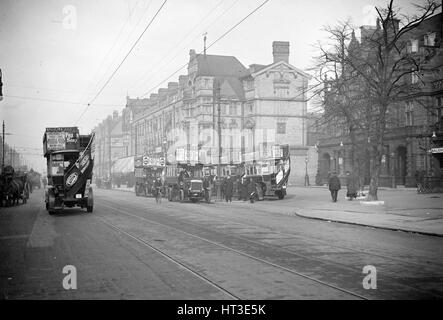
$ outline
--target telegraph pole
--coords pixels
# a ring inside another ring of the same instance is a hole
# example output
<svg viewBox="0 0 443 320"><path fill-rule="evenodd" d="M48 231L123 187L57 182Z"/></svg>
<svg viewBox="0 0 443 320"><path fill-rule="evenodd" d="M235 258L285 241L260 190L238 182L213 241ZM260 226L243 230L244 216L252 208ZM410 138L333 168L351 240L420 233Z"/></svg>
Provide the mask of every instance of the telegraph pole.
<svg viewBox="0 0 443 320"><path fill-rule="evenodd" d="M4 170L5 156L5 123L3 119L2 132L2 174Z"/></svg>
<svg viewBox="0 0 443 320"><path fill-rule="evenodd" d="M221 196L221 159L222 155L221 134L221 94L220 84L219 81L216 81L216 88L217 108L217 114L218 122L217 120L218 141L218 164L217 173L219 182L219 186L218 191L220 198Z"/></svg>
<svg viewBox="0 0 443 320"><path fill-rule="evenodd" d="M2 77L2 72L0 68L0 101L3 100L3 94L2 90L3 86Z"/></svg>
<svg viewBox="0 0 443 320"><path fill-rule="evenodd" d="M217 102L217 123L218 143L218 163L217 174L220 181L221 183L221 155L222 151L221 142L221 119L220 92L220 84L217 80L216 86Z"/></svg>

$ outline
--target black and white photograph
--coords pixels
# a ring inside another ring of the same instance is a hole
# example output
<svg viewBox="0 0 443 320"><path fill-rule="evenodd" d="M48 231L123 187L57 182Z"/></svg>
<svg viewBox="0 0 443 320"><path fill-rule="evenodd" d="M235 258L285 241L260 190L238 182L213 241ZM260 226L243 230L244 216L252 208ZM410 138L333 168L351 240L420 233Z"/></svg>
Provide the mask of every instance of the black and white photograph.
<svg viewBox="0 0 443 320"><path fill-rule="evenodd" d="M143 300L175 303L168 311L176 319L279 319L271 302L334 300L441 300L443 296L443 19L442 0L0 0L0 300Z"/></svg>

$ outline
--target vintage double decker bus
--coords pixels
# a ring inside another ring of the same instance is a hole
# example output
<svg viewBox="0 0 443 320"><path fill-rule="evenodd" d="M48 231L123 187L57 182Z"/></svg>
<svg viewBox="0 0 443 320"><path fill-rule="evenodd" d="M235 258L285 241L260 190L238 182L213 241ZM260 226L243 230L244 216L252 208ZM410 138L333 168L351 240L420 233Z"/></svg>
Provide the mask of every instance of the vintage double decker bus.
<svg viewBox="0 0 443 320"><path fill-rule="evenodd" d="M204 165L198 162L198 156L191 157L190 153L183 149L177 149L176 152L175 159L167 163L166 167L164 184L165 186L166 195L169 201L188 201L197 202L203 200L210 202L210 197L209 190L205 189L204 182L205 179L209 179L209 177L205 177Z"/></svg>
<svg viewBox="0 0 443 320"><path fill-rule="evenodd" d="M154 183L157 178L163 178L165 167L165 158L158 156L146 156L135 156L134 161L135 190L136 196L154 196Z"/></svg>
<svg viewBox="0 0 443 320"><path fill-rule="evenodd" d="M252 179L259 187L259 191L257 197L262 198L266 196L276 196L280 199L285 198L290 171L290 164L289 145L275 145L270 148L270 152L255 159L247 159L250 161L245 161L245 174L241 179Z"/></svg>

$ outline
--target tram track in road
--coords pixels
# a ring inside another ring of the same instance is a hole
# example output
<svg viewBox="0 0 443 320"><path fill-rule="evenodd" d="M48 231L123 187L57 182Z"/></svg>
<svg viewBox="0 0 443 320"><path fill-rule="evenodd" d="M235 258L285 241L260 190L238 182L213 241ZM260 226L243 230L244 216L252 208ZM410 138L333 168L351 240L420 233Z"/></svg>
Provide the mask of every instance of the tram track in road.
<svg viewBox="0 0 443 320"><path fill-rule="evenodd" d="M122 212L122 210L114 207L103 206L110 210L106 212L119 212L114 215L122 214L129 217L142 220L148 223L157 225L180 233L186 236L196 239L208 244L236 254L254 261L290 274L310 281L320 285L340 292L358 299L368 300L370 298L363 295L338 286L315 278L279 264L267 260L236 249L200 236L182 230L169 225L163 224L156 221L135 215L128 212ZM125 231L123 233L131 237L140 238ZM149 247L156 248L155 246L148 244ZM145 240L142 241L147 244Z"/></svg>
<svg viewBox="0 0 443 320"><path fill-rule="evenodd" d="M108 207L109 209L133 218L135 218L164 227L169 228L187 235L235 252L249 257L250 258L277 266L277 268L281 267L285 270L307 278L308 279L327 285L339 290L343 290L346 292L354 293L353 291L343 288L337 286L312 277L298 271L277 264L256 256L251 255L228 246L180 229L170 225L161 223L157 221L136 215L123 210L112 207ZM322 264L325 270L332 269L327 267L333 266L342 272L336 274L353 274L357 277L361 278L361 273L348 265L331 261L308 256L270 244L256 241L240 236L230 234L229 238L234 238L254 245L271 249L275 252L281 252L299 258L304 259L304 262L311 262L315 261L318 264ZM415 292L414 297L436 298L434 297L442 298L443 296L437 293L432 293L428 290L424 290L404 283L400 280L392 277L385 274L383 277L384 279L384 288L391 288L392 292L397 293L401 290L404 292ZM189 225L195 228L202 228L202 226L183 221L180 221L180 226ZM358 293L356 294L363 299L368 299L370 298Z"/></svg>
<svg viewBox="0 0 443 320"><path fill-rule="evenodd" d="M409 261L402 259L389 256L360 249L356 249L346 246L341 245L333 244L329 241L321 240L317 238L313 238L308 241L321 245L324 245L333 248L341 249L378 258L380 258L394 262L401 263L401 264L410 266L413 265L420 268L423 268L429 271L437 272L441 272L443 269L443 264L438 264L430 265L426 263L420 263L413 261ZM277 235L286 236L295 238L296 235L277 231L272 231ZM243 223L236 222L232 224L240 225L245 227L249 226ZM263 210L259 210L263 213L270 214L269 211ZM373 227L356 226L358 227L369 228Z"/></svg>
<svg viewBox="0 0 443 320"><path fill-rule="evenodd" d="M264 265L275 268L279 270L315 283L318 285L332 289L348 296L359 299L368 300L369 298L354 292L348 290L305 275L294 270L243 252L212 241L208 239L197 236L169 226L165 225L146 219L141 219L147 222L156 224L179 232L190 237L197 239L211 245L249 259ZM174 258L163 250L161 250L149 243L145 240L110 223L103 220L104 219L99 218L104 223L115 230L137 241L142 243L158 253L160 253L174 262L179 264L195 275L204 280L213 284L221 290L228 292L228 290L217 284L206 276L194 270L194 268L188 266L179 259ZM133 216L133 218L141 218L138 216ZM230 293L237 299L241 299ZM112 210L116 209L110 208Z"/></svg>
<svg viewBox="0 0 443 320"><path fill-rule="evenodd" d="M415 266L421 269L425 269L431 272L441 272L443 269L443 263L434 263L433 265L429 265L429 263L420 263L415 261L407 260L369 251L368 250L352 248L348 246L339 245L335 244L331 244L331 239L327 241L316 238L310 238L309 241L320 245L324 245L333 248L342 249L369 256L383 259L397 263L401 263L403 265L407 265L408 267ZM262 214L275 215L281 215L278 213L270 212L266 210L253 208L255 212L261 212ZM276 231L272 231L276 234L284 236L289 236L294 237L294 234L287 233ZM375 229L371 227L358 226L350 226L350 227L370 229ZM248 225L236 222L236 224L247 226ZM392 231L380 230L387 233ZM412 235L414 236L423 237L420 235ZM295 219L297 217L294 215Z"/></svg>
<svg viewBox="0 0 443 320"><path fill-rule="evenodd" d="M137 242L142 245L154 251L169 261L177 265L190 273L207 284L213 287L222 292L231 299L236 300L240 300L240 298L230 292L213 281L212 281L200 273L194 270L188 266L184 263L156 247L139 237L122 229L115 225L104 220L105 219L97 218L110 228L119 233L123 234Z"/></svg>
<svg viewBox="0 0 443 320"><path fill-rule="evenodd" d="M327 241L321 240L317 238L310 238L309 241L317 244L327 246L331 248L341 249L360 254L366 255L372 257L379 258L396 263L410 267L415 266L422 270L426 270L431 272L438 273L443 270L443 264L434 265L430 265L427 263L420 263L413 261L408 261L403 259L397 258L390 256L372 252L365 250L360 249L356 249L346 246L334 244L331 244L331 241ZM297 239L301 238L293 234L283 232L275 231L270 228L265 228L270 232L276 235ZM140 208L140 210L151 209L167 213L169 212L166 208L170 208L169 205L165 208L164 206L160 206L154 205L156 206ZM245 228L251 228L251 225L239 222L230 222L231 225L236 225ZM220 219L218 216L214 215L210 218L222 222L226 222L226 219ZM192 225L196 227L201 227L204 225L199 225L186 221L187 224ZM268 211L262 210L257 210L265 214L270 214ZM293 250L286 250L296 254L301 254ZM260 242L259 244L266 245L267 243ZM137 205L135 202L131 202L132 205ZM236 237L244 237L235 234ZM250 239L245 239L249 241L255 241ZM278 249L282 249L282 247L277 247ZM268 244L270 246L272 244Z"/></svg>
<svg viewBox="0 0 443 320"><path fill-rule="evenodd" d="M397 289L392 291L393 295L402 297L439 298L443 297L440 291L433 288L432 282L439 277L432 274L426 274L417 276L409 272L407 267L407 261L401 261L405 264L400 269L398 264L388 263L383 262L383 271L382 275L385 287L394 287ZM319 264L326 266L333 266L342 270L341 272L353 272L356 277L362 278L360 266L353 269L353 264L344 264L337 261L304 255L292 250L285 249L280 246L273 245L262 241L267 239L258 239L258 241L253 240L234 234L228 234L229 238L234 238L259 246L277 250L281 252L299 257L308 261L315 261ZM166 206L149 205L139 209L140 210L146 212L149 216L163 218L162 213L166 213L173 209L170 204ZM186 220L177 218L174 214L169 214L171 221L177 220L180 227L187 224L189 228L198 228L204 230L210 226L203 223L198 224L194 224ZM138 215L134 215L126 211L126 214L156 223L160 222L154 221ZM403 268L411 275L405 277L398 273ZM370 256L375 254L353 249L352 251ZM120 207L112 209L122 212L122 202L114 204ZM160 225L171 227L169 219L166 224ZM251 228L251 225L245 225L240 223L240 225ZM429 265L423 265L417 264L421 267L429 267ZM324 274L320 273L317 277L322 278ZM388 256L378 256L390 260ZM136 203L132 202L132 205L139 207ZM226 243L225 238L219 241ZM369 296L373 296L372 292L368 292ZM209 237L213 238L216 236L211 234ZM309 269L307 272L305 267L304 273L309 273ZM290 236L295 236L290 234L284 234ZM407 281L415 285L410 285ZM354 289L351 285L350 290ZM400 293L404 293L403 297ZM221 233L217 230L216 233Z"/></svg>
<svg viewBox="0 0 443 320"><path fill-rule="evenodd" d="M360 253L379 258L381 258L395 262L398 262L407 265L414 265L420 268L424 268L433 271L438 272L443 270L443 264L434 264L434 266L424 263L418 263L414 261L409 261L402 259L389 256L360 249L356 249L349 247L341 245L333 244L329 241L321 240L317 238L314 238L309 241L324 245L326 245L332 248L336 248L351 251L356 253ZM276 215L280 215L282 214L266 211L268 210L258 209L254 208L254 211L264 213L262 214ZM295 236L292 234L281 232L276 231L275 233L284 236ZM349 226L361 228L375 229L376 228L368 226L368 227L356 225L351 225ZM236 224L247 226L247 225L240 223L236 222ZM381 231L392 232L391 230L383 230ZM296 214L292 216L297 217ZM418 235L420 237L423 235ZM414 236L417 236L415 233ZM326 222L327 221L321 221Z"/></svg>

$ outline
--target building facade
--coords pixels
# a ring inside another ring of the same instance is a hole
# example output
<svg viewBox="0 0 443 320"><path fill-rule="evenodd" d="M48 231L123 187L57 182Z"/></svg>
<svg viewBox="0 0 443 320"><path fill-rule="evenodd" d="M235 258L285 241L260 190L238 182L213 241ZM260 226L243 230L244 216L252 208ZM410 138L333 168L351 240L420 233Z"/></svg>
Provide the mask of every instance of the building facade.
<svg viewBox="0 0 443 320"><path fill-rule="evenodd" d="M220 161L223 175L228 174L233 166L271 155L272 144L289 144L291 157L291 171L290 184L300 184L304 183L306 159L309 154L307 144L307 106L306 97L309 75L289 63L289 42L275 42L273 44L273 63L265 65L253 64L247 68L235 57L218 55L198 54L192 49L190 53L187 75L179 76L178 82L169 82L167 88L161 88L147 99L127 99L127 105L123 113L129 121L131 134L130 152L134 155L162 155L171 162L178 158L191 162L217 165ZM219 132L222 146L219 153Z"/></svg>
<svg viewBox="0 0 443 320"><path fill-rule="evenodd" d="M401 52L402 56L409 55L420 61L425 61L419 71L410 74L406 80L409 90L408 94L390 106L388 110L382 158L381 163L380 186L394 187L398 185L403 185L409 187L416 186L416 176L418 172L438 180L443 176L443 131L442 105L443 89L443 72L442 68L443 62L442 37L443 14L439 13L425 20L421 24L404 35L407 45ZM343 176L346 171L353 171L352 146L349 136L348 128L341 126L339 118L334 124L329 122L312 130L317 136L319 179L320 184L326 183L329 172L335 171ZM362 165L359 173L364 184L369 184L371 163L368 150L367 156L361 156ZM376 26L362 26L361 31L362 38L360 42L354 42L354 47L364 46L365 39L378 30ZM395 20L397 30L399 21Z"/></svg>
<svg viewBox="0 0 443 320"><path fill-rule="evenodd" d="M96 178L105 179L109 179L112 177L115 164L119 159L129 156L128 152L129 150L129 142L127 134L123 130L123 118L119 115L117 111L114 111L112 116L109 116L105 119L93 130L95 133L95 137L93 142L94 160L94 174Z"/></svg>

